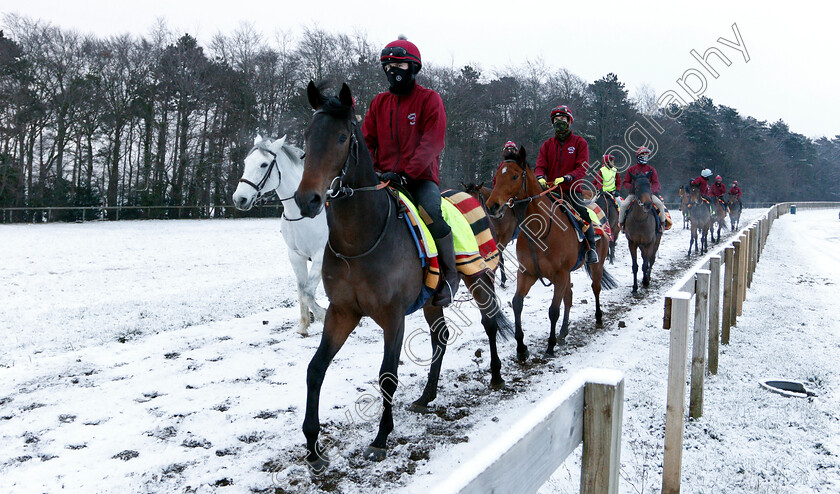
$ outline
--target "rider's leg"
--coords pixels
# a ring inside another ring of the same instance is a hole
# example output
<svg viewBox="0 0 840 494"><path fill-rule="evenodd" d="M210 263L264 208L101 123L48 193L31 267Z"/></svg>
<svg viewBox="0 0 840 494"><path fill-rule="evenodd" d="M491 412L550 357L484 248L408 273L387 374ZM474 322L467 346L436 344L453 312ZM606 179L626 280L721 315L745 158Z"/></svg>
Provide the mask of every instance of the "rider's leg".
<svg viewBox="0 0 840 494"><path fill-rule="evenodd" d="M655 194L651 194L651 197L654 204L658 209L659 213L659 217L664 226L667 219L666 211L665 206L662 200L659 196Z"/></svg>
<svg viewBox="0 0 840 494"><path fill-rule="evenodd" d="M625 198L621 202L619 210L619 224L623 226L627 208L635 199L635 195L631 193Z"/></svg>
<svg viewBox="0 0 840 494"><path fill-rule="evenodd" d="M410 181L407 187L417 202L420 209L420 213L434 238L438 248L438 258L441 274L442 287L435 295L432 301L433 305L445 306L452 302L459 285L459 279L456 265L453 240L450 227L442 218L440 190L435 182L427 180Z"/></svg>
<svg viewBox="0 0 840 494"><path fill-rule="evenodd" d="M595 240L594 227L590 225L584 233L589 247L586 254L586 262L589 264L598 263L598 256L595 247ZM584 221L591 222L585 200L579 192L573 192L571 195L571 205Z"/></svg>

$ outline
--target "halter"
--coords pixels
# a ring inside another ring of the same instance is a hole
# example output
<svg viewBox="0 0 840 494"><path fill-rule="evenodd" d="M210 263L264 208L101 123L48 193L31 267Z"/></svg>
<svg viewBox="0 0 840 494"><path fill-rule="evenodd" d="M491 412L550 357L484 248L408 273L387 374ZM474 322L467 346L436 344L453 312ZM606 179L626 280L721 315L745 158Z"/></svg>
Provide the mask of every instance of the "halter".
<svg viewBox="0 0 840 494"><path fill-rule="evenodd" d="M263 198L262 190L270 176L273 169L276 169L278 174L278 184L282 179L282 174L277 164L276 153L268 149L255 146L248 154L246 158L255 151L258 150L265 152L271 155L273 159L270 163L268 169L263 177L258 184L256 184L244 178L240 178L239 182L249 185L257 190L257 197L255 203L258 204L265 201ZM302 216L296 218L289 218L283 211L282 218L290 222L299 221L305 218ZM284 198L280 198L278 194L278 202L283 202L294 198L294 195Z"/></svg>
<svg viewBox="0 0 840 494"><path fill-rule="evenodd" d="M537 198L542 197L548 194L558 187L561 184L556 184L536 195L526 197L522 199L516 199L520 194L525 193L527 194L526 187L526 178L527 174L524 168L522 171L522 184L519 191L507 201L506 205L512 210L515 206L522 203L529 202ZM504 162L510 162L518 164L515 160L504 160Z"/></svg>

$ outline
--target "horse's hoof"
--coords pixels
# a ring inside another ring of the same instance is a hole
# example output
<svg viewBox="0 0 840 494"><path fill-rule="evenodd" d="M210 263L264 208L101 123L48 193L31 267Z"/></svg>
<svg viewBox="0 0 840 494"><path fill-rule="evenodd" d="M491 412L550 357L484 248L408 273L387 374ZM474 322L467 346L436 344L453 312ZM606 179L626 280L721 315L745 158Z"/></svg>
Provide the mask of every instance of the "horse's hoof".
<svg viewBox="0 0 840 494"><path fill-rule="evenodd" d="M548 358L553 358L555 355L555 351L552 349L547 349L544 354L545 357Z"/></svg>
<svg viewBox="0 0 840 494"><path fill-rule="evenodd" d="M306 461L309 472L314 475L319 475L324 473L329 466L330 462L318 456L314 461L310 461L307 457Z"/></svg>
<svg viewBox="0 0 840 494"><path fill-rule="evenodd" d="M529 352L526 348L523 352L517 352L517 359L519 363L525 363L527 360L529 356Z"/></svg>
<svg viewBox="0 0 840 494"><path fill-rule="evenodd" d="M416 401L407 406L408 410L415 413L426 414L433 413L433 410L428 406L423 404L418 401Z"/></svg>
<svg viewBox="0 0 840 494"><path fill-rule="evenodd" d="M372 446L368 446L365 451L364 458L370 461L378 462L383 461L386 457L386 448L379 448Z"/></svg>
<svg viewBox="0 0 840 494"><path fill-rule="evenodd" d="M498 381L491 380L490 387L493 390L503 390L507 389L507 387L504 380L502 378Z"/></svg>
<svg viewBox="0 0 840 494"><path fill-rule="evenodd" d="M604 326L602 321L596 321L596 325L595 325L597 329L602 329Z"/></svg>
<svg viewBox="0 0 840 494"><path fill-rule="evenodd" d="M303 328L301 328L296 331L300 336L304 337L308 337L309 335L307 329Z"/></svg>

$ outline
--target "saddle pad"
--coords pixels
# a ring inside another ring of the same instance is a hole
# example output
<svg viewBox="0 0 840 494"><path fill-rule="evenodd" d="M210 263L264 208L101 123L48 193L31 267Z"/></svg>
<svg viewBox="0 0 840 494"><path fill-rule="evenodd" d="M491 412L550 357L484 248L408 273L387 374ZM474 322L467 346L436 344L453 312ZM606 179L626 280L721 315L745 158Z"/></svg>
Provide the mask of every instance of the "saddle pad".
<svg viewBox="0 0 840 494"><path fill-rule="evenodd" d="M445 218L452 228L456 244L456 259L459 271L467 275L474 275L486 269L493 271L498 266L500 253L490 230L490 224L485 212L480 203L468 193L462 191L446 190L441 193L443 198L442 207L444 211L454 208L458 211L460 216L468 226L469 230L459 231L444 213ZM477 256L465 247L463 250L459 249L459 235L463 237L464 241L474 242L477 246Z"/></svg>

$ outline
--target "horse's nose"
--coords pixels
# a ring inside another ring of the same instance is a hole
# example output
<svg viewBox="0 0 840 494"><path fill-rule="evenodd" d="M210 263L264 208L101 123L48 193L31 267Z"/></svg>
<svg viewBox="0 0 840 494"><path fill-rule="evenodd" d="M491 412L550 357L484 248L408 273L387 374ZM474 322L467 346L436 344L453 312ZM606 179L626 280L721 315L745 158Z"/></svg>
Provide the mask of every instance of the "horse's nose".
<svg viewBox="0 0 840 494"><path fill-rule="evenodd" d="M501 207L497 204L493 204L488 206L488 211L491 215L495 216L498 212L500 208Z"/></svg>
<svg viewBox="0 0 840 494"><path fill-rule="evenodd" d="M320 194L312 192L302 194L297 191L294 196L294 200L300 209L303 216L311 218L315 217L320 210L322 203L322 199Z"/></svg>
<svg viewBox="0 0 840 494"><path fill-rule="evenodd" d="M236 195L233 196L234 206L238 209L243 209L246 204L248 199L244 196Z"/></svg>

